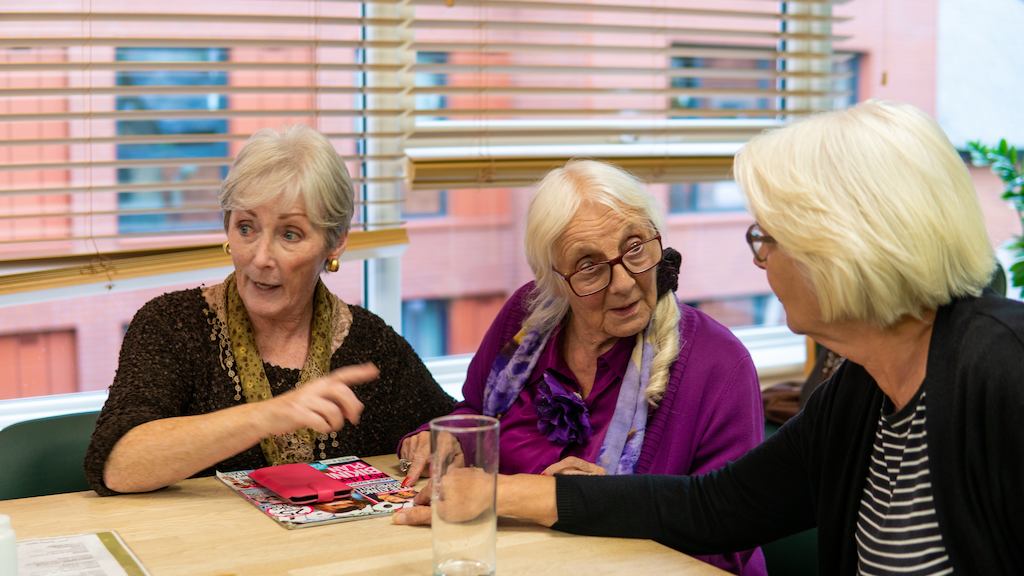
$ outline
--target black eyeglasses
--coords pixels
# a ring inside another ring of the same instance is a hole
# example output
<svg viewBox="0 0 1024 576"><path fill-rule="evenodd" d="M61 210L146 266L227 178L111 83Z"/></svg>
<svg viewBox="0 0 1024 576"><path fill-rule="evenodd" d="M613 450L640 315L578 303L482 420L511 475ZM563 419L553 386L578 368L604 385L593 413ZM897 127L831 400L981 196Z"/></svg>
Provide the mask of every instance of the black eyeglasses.
<svg viewBox="0 0 1024 576"><path fill-rule="evenodd" d="M621 264L630 273L636 275L648 271L654 267L661 261L662 253L661 237L659 233L651 239L631 245L628 250L613 259L588 265L568 275L562 273L556 269L551 269L567 281L572 291L578 296L582 297L592 295L605 289L610 285L612 276L612 268L617 264Z"/></svg>
<svg viewBox="0 0 1024 576"><path fill-rule="evenodd" d="M748 244L757 262L762 263L766 261L764 254L764 247L768 244L778 244L773 237L766 234L760 229L759 224L754 223L747 229L745 237Z"/></svg>

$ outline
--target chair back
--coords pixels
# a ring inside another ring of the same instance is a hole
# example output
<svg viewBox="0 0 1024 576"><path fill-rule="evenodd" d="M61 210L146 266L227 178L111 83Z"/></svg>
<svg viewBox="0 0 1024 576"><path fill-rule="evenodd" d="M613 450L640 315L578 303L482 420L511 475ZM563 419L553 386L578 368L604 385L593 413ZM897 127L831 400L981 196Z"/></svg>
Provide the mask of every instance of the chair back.
<svg viewBox="0 0 1024 576"><path fill-rule="evenodd" d="M997 262L993 274L987 287L993 290L998 296L1007 296L1007 279L1006 272L1001 263Z"/></svg>
<svg viewBox="0 0 1024 576"><path fill-rule="evenodd" d="M0 431L0 500L29 497L85 490L89 487L85 479L83 461L99 413L95 411L35 419L16 423Z"/></svg>
<svg viewBox="0 0 1024 576"><path fill-rule="evenodd" d="M818 576L817 528L813 528L806 531L788 536L774 542L762 546L768 572L772 576Z"/></svg>

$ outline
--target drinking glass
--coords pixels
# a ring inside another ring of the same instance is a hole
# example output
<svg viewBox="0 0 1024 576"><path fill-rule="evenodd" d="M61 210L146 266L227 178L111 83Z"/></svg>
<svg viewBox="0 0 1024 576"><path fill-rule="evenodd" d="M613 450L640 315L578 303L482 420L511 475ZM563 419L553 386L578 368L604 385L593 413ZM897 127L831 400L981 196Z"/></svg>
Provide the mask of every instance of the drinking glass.
<svg viewBox="0 0 1024 576"><path fill-rule="evenodd" d="M431 438L432 520L433 566L435 576L493 576L496 565L496 487L499 452L498 447L499 423L495 418L475 415L453 415L434 419L430 423Z"/></svg>

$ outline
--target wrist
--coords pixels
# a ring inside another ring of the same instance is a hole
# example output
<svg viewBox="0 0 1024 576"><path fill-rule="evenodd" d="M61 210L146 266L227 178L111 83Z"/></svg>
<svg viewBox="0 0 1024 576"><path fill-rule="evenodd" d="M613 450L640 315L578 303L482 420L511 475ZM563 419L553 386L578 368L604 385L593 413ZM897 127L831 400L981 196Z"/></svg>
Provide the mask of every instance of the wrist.
<svg viewBox="0 0 1024 576"><path fill-rule="evenodd" d="M251 436L246 440L251 440L255 443L271 435L286 433L277 429L284 420L278 412L273 398L264 401L240 405L242 421L248 424L242 428Z"/></svg>
<svg viewBox="0 0 1024 576"><path fill-rule="evenodd" d="M515 518L532 522L547 526L553 525L557 520L557 512L555 494L555 478L550 476L522 474L515 475L499 475L497 482L496 512L499 516Z"/></svg>

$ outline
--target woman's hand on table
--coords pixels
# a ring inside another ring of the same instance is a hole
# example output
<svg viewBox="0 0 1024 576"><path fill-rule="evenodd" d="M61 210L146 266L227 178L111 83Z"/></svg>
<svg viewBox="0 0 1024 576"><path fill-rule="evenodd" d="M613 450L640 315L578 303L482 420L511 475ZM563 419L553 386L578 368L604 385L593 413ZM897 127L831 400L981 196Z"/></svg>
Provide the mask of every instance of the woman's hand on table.
<svg viewBox="0 0 1024 576"><path fill-rule="evenodd" d="M448 469L439 484L435 486L433 480L414 498L414 505L430 505L437 509L439 517L448 522L457 523L473 520L490 507L494 487L495 477L480 468L472 467L453 467ZM425 520L430 521L429 515Z"/></svg>
<svg viewBox="0 0 1024 576"><path fill-rule="evenodd" d="M558 520L555 498L555 480L551 476L518 474L513 476L497 475L497 515L529 521L549 527ZM490 482L489 475L476 468L458 468L450 470L448 477L451 481L444 486L445 501L432 503L439 506L439 513L450 521L459 522L474 518L487 508L488 490L483 490L483 482ZM431 525L432 484L428 484L414 499L415 506L397 511L392 518L393 523L403 525Z"/></svg>
<svg viewBox="0 0 1024 576"><path fill-rule="evenodd" d="M429 474L430 454L431 450L430 441L430 432L426 430L405 439L400 448L399 459L410 462L406 471L406 475L402 483L403 486L412 486L425 474Z"/></svg>
<svg viewBox="0 0 1024 576"><path fill-rule="evenodd" d="M606 475L605 469L598 465L574 456L570 456L547 467L541 474L551 476L560 474L565 475Z"/></svg>
<svg viewBox="0 0 1024 576"><path fill-rule="evenodd" d="M346 420L354 424L358 423L364 407L352 391L351 387L378 379L379 371L373 363L341 367L286 393L263 402L264 428L268 434L283 434L307 427L321 433L326 433L342 429Z"/></svg>
<svg viewBox="0 0 1024 576"><path fill-rule="evenodd" d="M434 457L431 444L431 433L426 430L404 440L400 448L400 469L404 469L407 474L401 485L405 486L411 486L416 483L423 474L430 472ZM436 452L442 455L445 461L441 463L445 471L450 467L465 467L463 452L458 440L449 433L440 433L435 441L437 443ZM408 469L402 466L407 463Z"/></svg>

